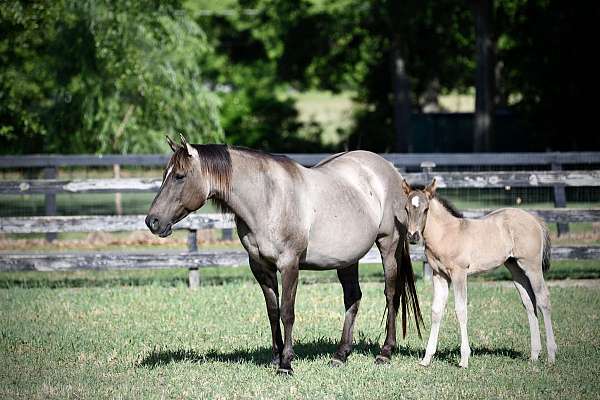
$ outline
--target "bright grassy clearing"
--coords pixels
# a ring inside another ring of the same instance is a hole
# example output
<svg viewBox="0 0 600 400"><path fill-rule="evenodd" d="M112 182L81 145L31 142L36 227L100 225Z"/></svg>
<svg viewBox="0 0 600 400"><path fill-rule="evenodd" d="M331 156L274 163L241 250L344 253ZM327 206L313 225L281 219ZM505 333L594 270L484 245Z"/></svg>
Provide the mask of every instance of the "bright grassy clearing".
<svg viewBox="0 0 600 400"><path fill-rule="evenodd" d="M16 287L0 290L0 398L176 398L386 398L584 398L595 397L600 389L599 289L551 288L554 323L559 349L556 366L528 363L529 337L526 317L515 289L473 281L469 287L470 340L474 353L468 370L458 369L458 331L450 300L440 335L440 354L429 369L420 368L417 363L426 342L412 333L406 341L399 340L400 348L390 366L377 366L372 362L384 335L380 322L384 306L383 286L379 281L362 284L364 294L355 334L356 348L345 368L333 369L327 365L339 336L343 314L342 290L337 283L300 284L297 299L295 377L279 378L267 363L270 358L270 336L262 295L257 285L247 279L204 286L194 293L183 286L98 287L25 289ZM420 280L418 289L428 328L431 288Z"/></svg>

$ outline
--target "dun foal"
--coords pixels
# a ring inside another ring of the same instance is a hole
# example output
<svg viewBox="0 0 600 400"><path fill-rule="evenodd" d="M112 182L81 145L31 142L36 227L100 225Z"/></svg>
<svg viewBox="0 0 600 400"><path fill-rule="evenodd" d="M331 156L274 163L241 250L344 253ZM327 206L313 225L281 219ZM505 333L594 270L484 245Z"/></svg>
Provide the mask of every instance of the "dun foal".
<svg viewBox="0 0 600 400"><path fill-rule="evenodd" d="M536 307L540 309L543 315L547 340L548 362L553 364L557 348L551 322L549 294L542 274L549 269L550 243L547 228L541 220L522 210L511 208L499 209L479 219L466 219L445 200L436 196L435 180L422 190L413 188L404 180L402 186L407 195L408 231L409 241L414 244L422 237L424 242L427 259L433 271L432 325L425 355L420 364L428 367L436 350L440 324L448 297L448 285L451 280L454 290L456 315L460 326L461 340L461 367L467 367L471 351L469 346L467 332L467 275L488 271L504 263L510 271L528 316L531 338L531 360L536 361L541 350L540 335Z"/></svg>

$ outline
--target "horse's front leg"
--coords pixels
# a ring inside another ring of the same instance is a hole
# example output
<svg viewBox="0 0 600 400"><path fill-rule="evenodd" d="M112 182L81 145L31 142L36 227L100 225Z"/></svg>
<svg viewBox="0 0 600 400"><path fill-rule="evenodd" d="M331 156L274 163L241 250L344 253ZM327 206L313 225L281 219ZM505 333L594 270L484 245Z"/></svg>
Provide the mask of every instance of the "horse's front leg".
<svg viewBox="0 0 600 400"><path fill-rule="evenodd" d="M447 301L448 295L448 282L446 278L434 270L432 277L432 282L433 296L431 314L431 324L430 333L424 357L420 362L420 365L427 366L431 363L432 358L437 349L438 336L441 322Z"/></svg>
<svg viewBox="0 0 600 400"><path fill-rule="evenodd" d="M461 344L460 348L461 354L460 367L467 368L471 351L469 344L467 330L467 273L462 271L452 276L452 284L454 289L455 303L455 309L460 328L461 340Z"/></svg>
<svg viewBox="0 0 600 400"><path fill-rule="evenodd" d="M260 285L264 295L272 336L272 349L273 353L272 362L274 365L279 366L280 360L280 354L283 349L283 343L280 324L280 319L279 298L277 276L275 267L261 264L250 258L250 267L253 274Z"/></svg>
<svg viewBox="0 0 600 400"><path fill-rule="evenodd" d="M298 281L299 269L298 260L297 256L293 257L281 257L277 262L277 269L281 272L282 284L281 319L283 323L284 331L284 339L283 348L281 355L278 373L283 374L292 374L292 369L291 362L294 356L292 332L295 319L295 300Z"/></svg>

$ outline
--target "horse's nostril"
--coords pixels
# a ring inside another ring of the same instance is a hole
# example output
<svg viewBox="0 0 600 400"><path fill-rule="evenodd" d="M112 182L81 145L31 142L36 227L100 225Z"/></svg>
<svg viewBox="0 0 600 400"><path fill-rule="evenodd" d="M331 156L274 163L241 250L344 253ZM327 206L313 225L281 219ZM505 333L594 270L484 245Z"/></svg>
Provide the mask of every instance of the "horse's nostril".
<svg viewBox="0 0 600 400"><path fill-rule="evenodd" d="M149 229L153 232L157 231L159 228L159 221L157 217L155 216L149 216L151 215L147 216L145 222Z"/></svg>

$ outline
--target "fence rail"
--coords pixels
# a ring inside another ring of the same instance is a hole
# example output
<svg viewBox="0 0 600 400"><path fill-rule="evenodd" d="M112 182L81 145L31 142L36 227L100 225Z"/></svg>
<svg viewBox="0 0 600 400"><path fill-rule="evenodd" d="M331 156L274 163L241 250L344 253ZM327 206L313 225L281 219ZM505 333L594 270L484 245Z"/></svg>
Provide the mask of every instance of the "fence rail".
<svg viewBox="0 0 600 400"><path fill-rule="evenodd" d="M88 232L102 231L107 232L147 230L144 220L146 215L129 215L127 216L46 216L24 217L6 217L0 218L0 233L14 234L33 233ZM548 223L600 222L600 208L592 208L590 209L528 209L528 211L538 216ZM227 229L235 228L234 216L230 214L207 214L193 213L172 227L176 230ZM465 217L472 218L481 217L494 210L488 209L471 209L462 211Z"/></svg>
<svg viewBox="0 0 600 400"><path fill-rule="evenodd" d="M529 153L418 153L411 154L395 153L380 154L398 167L419 167L422 162L430 161L439 166L469 166L478 165L485 166L544 165L561 164L565 165L580 164L600 164L600 152L557 152ZM14 156L0 156L0 168L51 168L71 166L111 166L115 164L134 166L165 166L171 154L135 155L91 155L36 155ZM314 165L331 154L286 154L291 158L303 165L308 166Z"/></svg>
<svg viewBox="0 0 600 400"><path fill-rule="evenodd" d="M243 251L199 251L197 252L157 252L135 253L80 253L36 254L30 253L14 254L0 254L0 271L8 272L19 271L60 271L83 270L132 269L186 268L195 270L210 266L233 266L248 265L248 254ZM595 246L591 247L566 246L553 248L551 256L553 260L572 259L578 259L583 260L600 258L600 247ZM360 264L369 263L380 263L381 259L379 253L376 249L372 249L360 260ZM419 246L411 246L410 252L412 261L425 261L423 248Z"/></svg>
<svg viewBox="0 0 600 400"><path fill-rule="evenodd" d="M403 177L410 182L426 182L435 177L437 181L437 186L443 188L494 188L515 187L552 187L556 185L579 187L595 187L600 186L600 170L585 171L504 171L468 172L402 173ZM132 178L128 179L98 179L76 180L51 180L47 179L39 180L0 181L0 194L22 194L95 193L134 192L157 192L161 185L161 179L156 178L150 179Z"/></svg>

